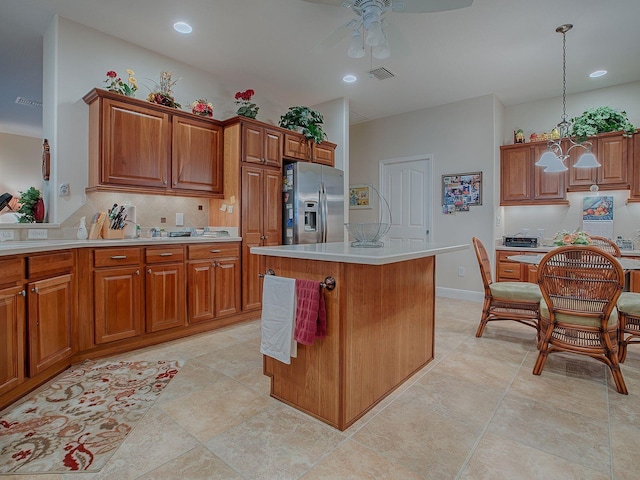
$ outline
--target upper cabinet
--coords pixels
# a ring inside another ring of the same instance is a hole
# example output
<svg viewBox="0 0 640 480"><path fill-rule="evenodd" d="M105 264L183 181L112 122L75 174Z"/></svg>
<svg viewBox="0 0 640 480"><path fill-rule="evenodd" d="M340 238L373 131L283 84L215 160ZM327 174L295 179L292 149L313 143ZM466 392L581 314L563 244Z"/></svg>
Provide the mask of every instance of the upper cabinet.
<svg viewBox="0 0 640 480"><path fill-rule="evenodd" d="M292 160L305 161L332 166L333 168L335 161L335 151L336 145L330 142L324 141L319 144L309 140L299 133L291 131L287 131L284 135L284 148L283 155L285 159Z"/></svg>
<svg viewBox="0 0 640 480"><path fill-rule="evenodd" d="M282 167L282 132L267 125L246 121L242 121L242 161L280 168Z"/></svg>
<svg viewBox="0 0 640 480"><path fill-rule="evenodd" d="M585 150L579 147L573 149L567 161L568 165L568 191L588 191L591 185L596 184L602 190L629 189L630 151L630 145L634 139L623 136L622 132L601 133L596 137L592 137L588 139L592 144L592 150L602 167L582 169L573 167Z"/></svg>
<svg viewBox="0 0 640 480"><path fill-rule="evenodd" d="M99 89L95 89L85 95L84 100L89 106L89 183L87 191L128 191L132 192L192 196L221 196L223 191L222 152L223 142L221 124L214 120Z"/></svg>
<svg viewBox="0 0 640 480"><path fill-rule="evenodd" d="M529 205L552 204L567 204L564 172L556 173L544 173L542 167L536 167L535 163L539 157L546 149L546 142L529 143L501 146L500 176L501 180L501 198L500 205Z"/></svg>

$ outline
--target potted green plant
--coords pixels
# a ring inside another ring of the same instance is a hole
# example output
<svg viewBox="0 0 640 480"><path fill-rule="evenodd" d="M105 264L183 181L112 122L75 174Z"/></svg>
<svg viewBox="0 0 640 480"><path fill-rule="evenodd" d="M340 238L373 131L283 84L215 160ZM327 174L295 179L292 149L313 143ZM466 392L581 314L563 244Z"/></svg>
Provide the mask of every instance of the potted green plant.
<svg viewBox="0 0 640 480"><path fill-rule="evenodd" d="M600 133L608 132L623 131L625 136L630 136L634 134L636 129L629 120L625 111L618 111L610 107L606 106L588 109L579 116L570 119L572 126L569 135L583 139L590 136L594 136Z"/></svg>
<svg viewBox="0 0 640 480"><path fill-rule="evenodd" d="M290 130L298 130L308 139L313 140L317 143L321 143L327 137L322 127L324 120L322 114L305 106L295 106L289 108L288 112L280 117L279 126Z"/></svg>
<svg viewBox="0 0 640 480"><path fill-rule="evenodd" d="M39 190L34 187L30 187L27 191L20 191L21 196L19 202L20 206L18 213L22 214L19 220L19 223L27 223L42 222L44 218L44 203Z"/></svg>

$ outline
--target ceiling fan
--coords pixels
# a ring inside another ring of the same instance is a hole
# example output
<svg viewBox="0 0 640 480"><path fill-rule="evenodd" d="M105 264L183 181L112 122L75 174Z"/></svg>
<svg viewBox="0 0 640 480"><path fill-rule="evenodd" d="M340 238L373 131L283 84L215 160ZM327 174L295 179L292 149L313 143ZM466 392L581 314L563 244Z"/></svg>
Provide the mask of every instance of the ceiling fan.
<svg viewBox="0 0 640 480"><path fill-rule="evenodd" d="M360 58L364 56L366 47L370 47L373 57L383 59L390 56L389 41L388 43L386 14L390 12L407 13L432 13L463 8L471 6L474 0L352 0L348 1L342 0L304 0L304 1L332 6L340 6L350 8L358 16L339 29L352 28L352 34L348 54L351 58Z"/></svg>

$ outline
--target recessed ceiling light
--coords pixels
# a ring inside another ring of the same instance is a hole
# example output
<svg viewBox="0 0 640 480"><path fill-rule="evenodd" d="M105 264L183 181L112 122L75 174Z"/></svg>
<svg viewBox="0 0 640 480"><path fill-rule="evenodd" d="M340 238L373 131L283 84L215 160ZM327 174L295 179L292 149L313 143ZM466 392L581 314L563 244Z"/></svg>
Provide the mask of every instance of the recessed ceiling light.
<svg viewBox="0 0 640 480"><path fill-rule="evenodd" d="M346 83L352 83L356 81L357 79L358 78L354 75L348 74L343 77L343 81Z"/></svg>
<svg viewBox="0 0 640 480"><path fill-rule="evenodd" d="M607 70L599 70L595 71L590 74L589 73L589 77L594 78L600 77L605 75L607 74Z"/></svg>
<svg viewBox="0 0 640 480"><path fill-rule="evenodd" d="M188 23L180 21L173 24L174 29L180 33L184 33L185 34L190 33L192 32L192 28Z"/></svg>

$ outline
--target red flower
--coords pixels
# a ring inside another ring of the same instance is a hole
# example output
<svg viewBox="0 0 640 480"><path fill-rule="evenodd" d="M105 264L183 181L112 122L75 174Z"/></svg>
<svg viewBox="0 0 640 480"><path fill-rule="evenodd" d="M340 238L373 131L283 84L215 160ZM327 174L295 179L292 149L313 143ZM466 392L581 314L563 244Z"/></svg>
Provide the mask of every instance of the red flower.
<svg viewBox="0 0 640 480"><path fill-rule="evenodd" d="M107 77L113 78L117 77L117 73L114 71L108 71L106 74Z"/></svg>
<svg viewBox="0 0 640 480"><path fill-rule="evenodd" d="M255 94L254 90L250 89L247 90L243 92L237 92L235 95L235 99L237 100L250 101L251 97Z"/></svg>

